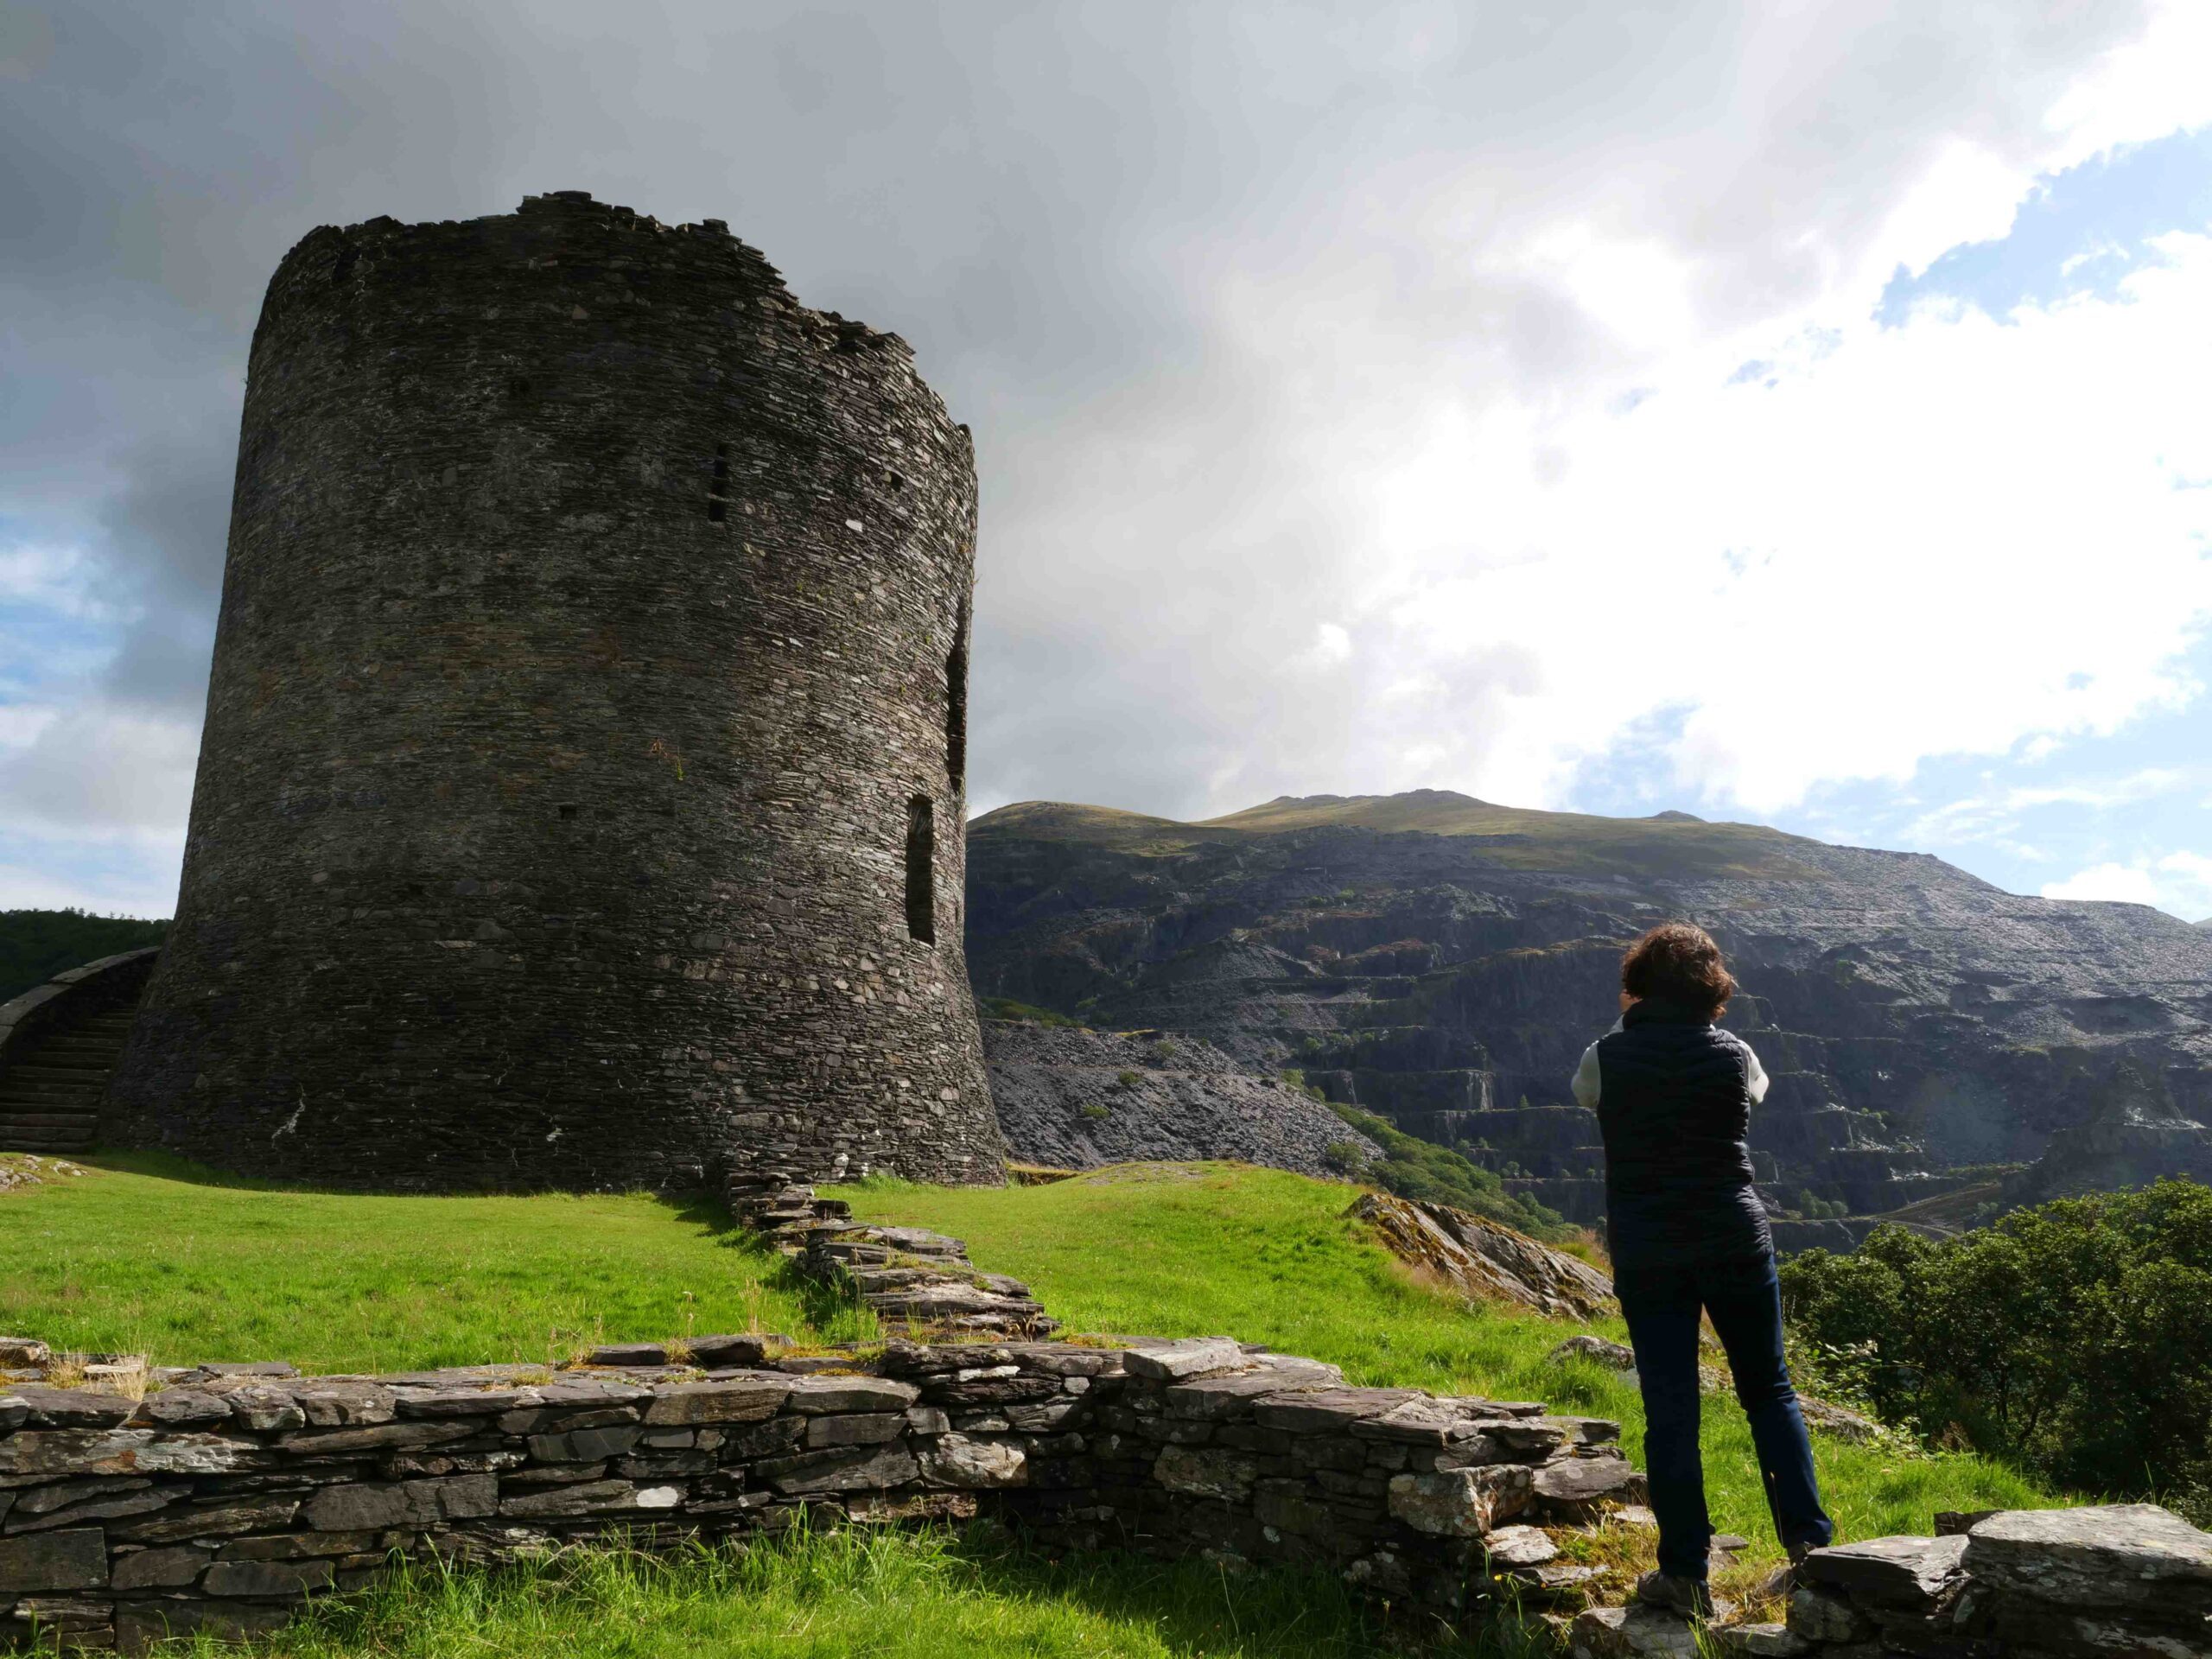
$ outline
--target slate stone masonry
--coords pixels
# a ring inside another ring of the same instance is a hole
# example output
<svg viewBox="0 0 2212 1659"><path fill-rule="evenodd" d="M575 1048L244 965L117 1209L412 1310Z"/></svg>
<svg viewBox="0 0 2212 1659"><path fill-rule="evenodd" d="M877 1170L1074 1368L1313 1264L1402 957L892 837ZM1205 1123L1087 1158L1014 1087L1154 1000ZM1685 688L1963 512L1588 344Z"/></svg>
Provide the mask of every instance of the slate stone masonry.
<svg viewBox="0 0 2212 1659"><path fill-rule="evenodd" d="M319 228L290 251L272 278L252 346L222 606L177 918L106 1104L104 1135L251 1173L384 1189L686 1187L733 1167L810 1179L880 1168L943 1182L1003 1179L963 953L964 721L976 491L971 448L894 336L799 304L763 257L714 221L673 226L565 191L471 222Z"/></svg>
<svg viewBox="0 0 2212 1659"><path fill-rule="evenodd" d="M1187 1342L889 1344L874 1352L780 1353L772 1338L701 1338L682 1366L639 1351L640 1364L549 1372L512 1365L383 1376L301 1377L277 1365L166 1371L144 1401L29 1384L0 1396L0 1617L19 1638L37 1628L79 1646L137 1648L168 1631L274 1629L311 1594L362 1586L399 1552L488 1562L576 1540L622 1538L647 1548L812 1522L955 1520L994 1512L1064 1548L1117 1547L1168 1556L1214 1548L1253 1560L1325 1564L1378 1593L1453 1611L1551 1571L1484 1541L1515 1517L1580 1520L1635 1484L1607 1421L1547 1415L1541 1406L1345 1387L1337 1368L1211 1338Z"/></svg>
<svg viewBox="0 0 2212 1659"><path fill-rule="evenodd" d="M2154 1504L2131 1504L1939 1516L1939 1535L1881 1537L1813 1552L1788 1603L1786 1621L1738 1624L1713 1630L1710 1649L1755 1659L1993 1659L2004 1656L2050 1656L2052 1659L2202 1659L2212 1653L2212 1537ZM1587 1610L1573 1621L1569 1645L1573 1659L1637 1659L1696 1651L1681 1619L1649 1609L1617 1607Z"/></svg>

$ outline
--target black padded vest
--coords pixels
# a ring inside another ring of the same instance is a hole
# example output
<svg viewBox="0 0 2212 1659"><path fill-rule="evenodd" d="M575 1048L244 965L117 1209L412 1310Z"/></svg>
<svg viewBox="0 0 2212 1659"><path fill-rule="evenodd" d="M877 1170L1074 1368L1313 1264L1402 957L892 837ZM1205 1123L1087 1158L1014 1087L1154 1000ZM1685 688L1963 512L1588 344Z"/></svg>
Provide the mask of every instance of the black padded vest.
<svg viewBox="0 0 2212 1659"><path fill-rule="evenodd" d="M1751 1110L1747 1046L1700 1013L1656 999L1645 999L1624 1014L1623 1028L1599 1039L1599 1122L1607 1157L1608 1219L1616 1267L1740 1259L1759 1255L1771 1249L1764 1208L1756 1195L1747 1139Z"/></svg>

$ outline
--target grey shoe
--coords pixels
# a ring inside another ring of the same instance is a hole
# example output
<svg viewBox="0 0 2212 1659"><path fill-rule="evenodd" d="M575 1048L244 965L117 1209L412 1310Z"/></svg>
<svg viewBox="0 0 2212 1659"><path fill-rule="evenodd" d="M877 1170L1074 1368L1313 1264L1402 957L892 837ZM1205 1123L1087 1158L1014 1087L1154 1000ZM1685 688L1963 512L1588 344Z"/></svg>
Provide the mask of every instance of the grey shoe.
<svg viewBox="0 0 2212 1659"><path fill-rule="evenodd" d="M1688 1618L1711 1618L1715 1609L1708 1582L1651 1570L1643 1574L1637 1582L1635 1599L1642 1604L1673 1611Z"/></svg>
<svg viewBox="0 0 2212 1659"><path fill-rule="evenodd" d="M1753 1594L1759 1597L1785 1599L1794 1592L1802 1579L1800 1571L1809 1551L1810 1546L1801 1544L1789 1548L1787 1564L1777 1568L1760 1582Z"/></svg>

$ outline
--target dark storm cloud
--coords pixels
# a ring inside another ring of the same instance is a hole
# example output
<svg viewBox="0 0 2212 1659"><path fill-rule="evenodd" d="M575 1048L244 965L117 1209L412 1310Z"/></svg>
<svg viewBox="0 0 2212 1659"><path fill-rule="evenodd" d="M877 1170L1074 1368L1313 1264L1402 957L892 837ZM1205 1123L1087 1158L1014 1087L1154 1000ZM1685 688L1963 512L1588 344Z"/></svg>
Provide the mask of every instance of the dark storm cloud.
<svg viewBox="0 0 2212 1659"><path fill-rule="evenodd" d="M1750 0L1656 6L1073 3L398 3L372 7L7 0L0 64L0 310L8 359L0 526L90 548L125 632L100 697L199 717L245 346L264 282L285 248L318 223L505 213L526 193L575 187L671 220L719 216L781 266L802 298L905 334L957 415L975 426L984 480L972 792L982 802L1046 793L1191 812L1290 787L1349 787L1370 747L1366 716L1306 659L1375 551L1370 480L1439 397L1554 398L1634 353L1525 251L1561 225L1656 248L1681 264L1699 316L1741 322L1815 295L1872 237L1942 145L1965 137L2002 160L2035 155L2052 99L2100 51L2141 27L2137 6L1831 6L1782 16ZM1461 665L1477 708L1518 671L1503 660Z"/></svg>

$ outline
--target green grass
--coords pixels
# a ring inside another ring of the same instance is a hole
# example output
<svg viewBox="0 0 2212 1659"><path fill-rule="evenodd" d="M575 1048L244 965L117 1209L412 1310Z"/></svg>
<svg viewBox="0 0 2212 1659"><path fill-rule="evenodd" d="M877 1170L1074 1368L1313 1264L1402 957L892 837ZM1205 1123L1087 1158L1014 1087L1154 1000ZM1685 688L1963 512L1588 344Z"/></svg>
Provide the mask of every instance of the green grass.
<svg viewBox="0 0 2212 1659"><path fill-rule="evenodd" d="M760 1325L806 1336L809 1306L777 1259L741 1240L711 1211L646 1197L392 1198L293 1191L225 1179L150 1156L103 1158L87 1177L0 1196L0 1327L73 1349L150 1351L159 1362L287 1357L309 1370L371 1370L498 1359L557 1360L589 1340L646 1339ZM421 1569L365 1597L337 1603L258 1649L292 1659L393 1656L978 1655L1344 1655L1406 1650L1474 1655L1496 1635L1450 1639L1402 1618L1387 1630L1327 1577L1091 1557L1052 1562L982 1535L853 1532L658 1561L611 1550L580 1551L499 1574ZM1501 1310L1469 1311L1412 1282L1343 1215L1352 1188L1268 1170L1194 1165L1124 1166L1041 1187L952 1191L877 1181L847 1189L863 1217L919 1223L965 1237L979 1268L1019 1274L1077 1331L1179 1335L1224 1333L1342 1363L1351 1380L1524 1399L1621 1420L1630 1455L1641 1456L1640 1404L1618 1376L1583 1363L1555 1367L1543 1357L1573 1327ZM1927 1529L1934 1510L2030 1506L2050 1500L2000 1465L1969 1456L1923 1457L1815 1438L1830 1506L1847 1538ZM1716 1522L1774 1552L1743 1425L1731 1402L1708 1402L1705 1431ZM861 1317L815 1303L817 1335L865 1335ZM1643 1547L1599 1541L1601 1554Z"/></svg>
<svg viewBox="0 0 2212 1659"><path fill-rule="evenodd" d="M734 1232L719 1213L646 1196L384 1197L283 1190L224 1178L155 1154L118 1154L81 1160L94 1173L0 1198L0 1328L72 1351L148 1352L158 1364L285 1358L309 1371L374 1370L503 1361L554 1363L592 1343L761 1329L804 1334L807 1303L779 1259ZM844 1313L825 1335L864 1336L873 1328L863 1314Z"/></svg>
<svg viewBox="0 0 2212 1659"><path fill-rule="evenodd" d="M1501 1310L1471 1313L1410 1281L1386 1251L1359 1236L1344 1213L1351 1189L1277 1171L1205 1165L1123 1166L1048 1185L999 1191L927 1188L875 1180L844 1190L860 1217L932 1226L964 1239L978 1268L1025 1278L1054 1314L1078 1331L1183 1336L1221 1333L1341 1364L1351 1382L1548 1402L1559 1409L1618 1419L1630 1457L1642 1463L1642 1402L1619 1376L1586 1362L1555 1365L1545 1355L1576 1326ZM2056 1501L2005 1465L1977 1457L1910 1455L1815 1435L1815 1458L1829 1509L1846 1539L1930 1530L1936 1510L2041 1506ZM1715 1525L1752 1539L1761 1560L1778 1554L1745 1422L1732 1397L1707 1400L1702 1435ZM1588 1328L1624 1342L1625 1329L1611 1319Z"/></svg>
<svg viewBox="0 0 2212 1659"><path fill-rule="evenodd" d="M1211 1562L1163 1564L1112 1555L1052 1563L980 1529L967 1534L862 1531L803 1535L739 1551L702 1548L670 1560L607 1549L578 1551L493 1574L415 1567L355 1600L333 1604L254 1649L273 1659L537 1659L556 1653L569 1659L720 1659L736 1655L793 1659L921 1659L1118 1656L1138 1659L1204 1655L1271 1659L1343 1659L1388 1651L1513 1659L1522 1645L1480 1630L1462 1637L1402 1613L1389 1624L1325 1573L1228 1572ZM207 1641L185 1650L213 1656L237 1651Z"/></svg>

